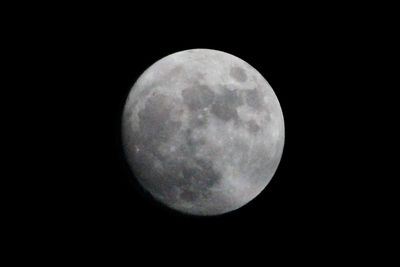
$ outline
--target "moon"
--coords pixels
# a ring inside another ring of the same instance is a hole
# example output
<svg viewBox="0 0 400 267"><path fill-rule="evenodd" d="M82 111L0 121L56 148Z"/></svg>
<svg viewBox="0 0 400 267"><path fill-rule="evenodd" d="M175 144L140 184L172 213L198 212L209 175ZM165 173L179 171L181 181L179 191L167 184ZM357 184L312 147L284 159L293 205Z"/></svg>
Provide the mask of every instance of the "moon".
<svg viewBox="0 0 400 267"><path fill-rule="evenodd" d="M245 205L257 196L267 186L277 169L282 155L284 144L284 119L279 102L272 88L259 72L240 58L224 52L210 49L192 49L171 54L153 64L138 79L131 90L126 101L122 117L122 134L123 146L127 161L140 185L158 201L173 209L186 214L207 216L223 214L237 209Z"/></svg>

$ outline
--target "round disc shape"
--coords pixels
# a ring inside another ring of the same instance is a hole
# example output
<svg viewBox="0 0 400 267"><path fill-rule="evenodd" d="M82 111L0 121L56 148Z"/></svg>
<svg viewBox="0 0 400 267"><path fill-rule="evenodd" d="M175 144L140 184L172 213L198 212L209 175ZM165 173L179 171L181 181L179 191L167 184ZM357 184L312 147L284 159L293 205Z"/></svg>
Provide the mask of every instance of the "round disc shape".
<svg viewBox="0 0 400 267"><path fill-rule="evenodd" d="M218 215L238 209L256 197L268 184L275 172L281 159L284 143L284 121L282 111L276 95L268 83L257 70L239 58L224 52L207 49L193 49L174 53L156 62L141 75L131 90L124 108L122 123L122 131L123 145L128 163L139 182L154 198L169 207L187 214L202 215Z"/></svg>

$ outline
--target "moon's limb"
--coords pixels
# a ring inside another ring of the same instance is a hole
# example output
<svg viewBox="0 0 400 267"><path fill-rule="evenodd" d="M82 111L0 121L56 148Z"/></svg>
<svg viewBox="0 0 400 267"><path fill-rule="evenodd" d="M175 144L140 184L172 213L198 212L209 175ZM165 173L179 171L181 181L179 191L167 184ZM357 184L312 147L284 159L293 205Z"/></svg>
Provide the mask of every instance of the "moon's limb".
<svg viewBox="0 0 400 267"><path fill-rule="evenodd" d="M253 67L237 57L220 51L205 49L193 49L172 54L156 62L142 74L133 87L129 95L124 109L122 130L124 146L128 162L140 183L155 198L170 207L185 213L200 215L217 215L237 209L249 202L265 188L274 174L281 158L284 142L284 124L283 115L277 97L268 83Z"/></svg>

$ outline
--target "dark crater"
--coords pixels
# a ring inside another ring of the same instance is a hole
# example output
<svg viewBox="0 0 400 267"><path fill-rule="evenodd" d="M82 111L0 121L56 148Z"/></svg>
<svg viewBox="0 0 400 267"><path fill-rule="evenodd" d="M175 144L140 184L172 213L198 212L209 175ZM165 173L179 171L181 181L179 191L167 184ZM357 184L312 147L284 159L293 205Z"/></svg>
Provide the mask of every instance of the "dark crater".
<svg viewBox="0 0 400 267"><path fill-rule="evenodd" d="M232 67L230 73L231 76L236 80L240 82L245 82L247 80L247 76L244 69L243 69L239 67Z"/></svg>
<svg viewBox="0 0 400 267"><path fill-rule="evenodd" d="M215 100L211 107L211 113L213 114L220 119L226 121L232 120L238 121L238 115L236 109L239 106L243 104L242 98L238 95L236 90L230 91L232 90L224 89L222 94L216 95Z"/></svg>
<svg viewBox="0 0 400 267"><path fill-rule="evenodd" d="M256 88L254 89L253 89L245 91L245 98L247 105L257 110L260 110L264 105L263 94Z"/></svg>

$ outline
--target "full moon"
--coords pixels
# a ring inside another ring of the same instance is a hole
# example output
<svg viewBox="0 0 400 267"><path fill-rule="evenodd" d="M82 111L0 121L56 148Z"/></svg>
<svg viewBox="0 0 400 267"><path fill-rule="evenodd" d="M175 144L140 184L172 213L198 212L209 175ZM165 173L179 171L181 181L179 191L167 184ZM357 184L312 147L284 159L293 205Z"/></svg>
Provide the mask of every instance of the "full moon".
<svg viewBox="0 0 400 267"><path fill-rule="evenodd" d="M223 214L237 209L245 205L257 196L268 184L276 171L282 155L284 143L284 120L279 102L272 88L259 72L240 58L224 52L207 49L191 49L169 55L156 62L142 74L131 89L124 108L122 122L122 137L124 150L128 163L140 185L158 201L173 209L187 214L208 216Z"/></svg>

